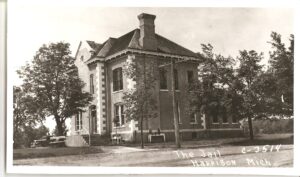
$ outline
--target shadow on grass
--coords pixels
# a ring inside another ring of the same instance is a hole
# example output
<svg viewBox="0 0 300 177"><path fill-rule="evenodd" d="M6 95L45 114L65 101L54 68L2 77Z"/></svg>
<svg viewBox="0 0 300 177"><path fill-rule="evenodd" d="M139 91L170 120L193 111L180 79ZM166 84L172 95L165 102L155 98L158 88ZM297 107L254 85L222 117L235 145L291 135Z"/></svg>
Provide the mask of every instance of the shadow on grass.
<svg viewBox="0 0 300 177"><path fill-rule="evenodd" d="M235 142L231 142L225 144L227 145L240 146L245 146L262 145L280 145L278 144L287 145L294 144L294 137L295 136L291 135L287 137L270 138L260 137L259 136L254 138L254 140L247 139L245 140Z"/></svg>
<svg viewBox="0 0 300 177"><path fill-rule="evenodd" d="M13 152L13 158L14 160L19 159L27 159L36 158L51 157L55 157L73 155L80 155L89 154L100 153L104 151L101 148L97 147L61 147L59 148L34 148L18 149L14 149Z"/></svg>

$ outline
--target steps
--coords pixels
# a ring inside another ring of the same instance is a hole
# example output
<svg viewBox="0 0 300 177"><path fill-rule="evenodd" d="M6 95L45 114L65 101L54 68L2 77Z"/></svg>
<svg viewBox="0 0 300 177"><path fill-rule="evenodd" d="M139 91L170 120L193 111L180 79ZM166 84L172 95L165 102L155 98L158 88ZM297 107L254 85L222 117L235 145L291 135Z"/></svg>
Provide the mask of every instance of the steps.
<svg viewBox="0 0 300 177"><path fill-rule="evenodd" d="M73 147L84 147L89 146L89 136L88 134L85 134L81 135L72 135L67 137L66 142L66 146ZM105 145L109 144L111 140L109 135L105 135L93 134L94 135L90 135L91 141L91 146L96 146Z"/></svg>
<svg viewBox="0 0 300 177"><path fill-rule="evenodd" d="M66 137L66 141L65 142L66 146L71 147L87 147L89 146L88 142L86 142L84 138L80 135L73 135Z"/></svg>

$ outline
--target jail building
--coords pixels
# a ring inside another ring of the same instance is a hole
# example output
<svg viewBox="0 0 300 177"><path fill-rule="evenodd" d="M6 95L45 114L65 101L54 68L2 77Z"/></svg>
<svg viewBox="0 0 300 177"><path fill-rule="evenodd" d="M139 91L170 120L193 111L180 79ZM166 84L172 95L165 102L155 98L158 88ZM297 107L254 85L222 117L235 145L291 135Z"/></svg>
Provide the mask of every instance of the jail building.
<svg viewBox="0 0 300 177"><path fill-rule="evenodd" d="M229 115L208 115L198 112L191 114L186 111L188 107L188 85L199 80L199 75L202 59L199 55L160 35L155 32L155 15L142 13L138 15L139 27L117 38L110 37L102 43L98 43L93 41L81 41L75 56L75 63L79 76L86 84L83 90L91 93L94 98L91 104L85 111L79 112L71 118L70 134L66 141L68 146L86 146L90 144L99 144L103 141L104 137L116 138L126 141L134 142L140 140L140 131L139 120L133 120L125 116L125 108L123 97L125 92L129 89L139 89L139 80L133 80L124 74L127 62L134 62L141 63L142 60L154 66L154 71L157 78L154 83L153 93L157 103L157 117L143 120L144 134L144 140L147 142L158 140L167 141L174 141L174 121L171 88L171 78L170 65L166 64L172 60L176 61L174 73L175 77L175 82L176 110L179 116L180 137L184 140L199 139L208 137L216 137L235 136L239 135L241 131L239 123Z"/></svg>

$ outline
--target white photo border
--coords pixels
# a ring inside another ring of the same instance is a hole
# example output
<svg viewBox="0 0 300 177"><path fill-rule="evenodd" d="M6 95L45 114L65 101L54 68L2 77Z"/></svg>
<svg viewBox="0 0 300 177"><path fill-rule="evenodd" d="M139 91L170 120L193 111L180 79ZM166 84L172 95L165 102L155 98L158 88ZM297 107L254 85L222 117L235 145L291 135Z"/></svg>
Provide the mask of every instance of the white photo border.
<svg viewBox="0 0 300 177"><path fill-rule="evenodd" d="M277 175L300 175L300 171L296 168L300 166L299 155L299 129L294 128L294 166L290 168L242 168L238 167L222 168L212 168L178 167L96 167L86 167L39 166L14 166L13 163L13 110L13 88L11 76L14 72L11 68L11 61L7 53L7 88L7 115L6 119L7 123L6 152L7 159L6 164L6 169L7 173L24 174L235 174L242 175L240 174ZM300 5L299 1L293 0L289 1L279 0L249 0L245 1L235 0L207 0L203 1L195 0L186 0L182 1L178 0L153 0L149 1L145 0L120 0L108 1L100 0L96 1L64 0L58 1L42 0L30 0L24 1L10 0L8 3L8 26L9 24L9 14L15 3L37 4L58 5L68 6L72 3L72 6L90 6L88 5L107 7L189 7L257 7L266 8L270 7L277 8L289 8L294 9L295 14L294 23L294 33L296 37L300 31L299 24L299 9ZM300 120L297 118L300 114L298 109L299 103L299 92L295 92L299 89L299 79L294 79L294 96L295 100L294 117L294 125L300 124ZM295 69L294 76L300 76L300 70L296 70L299 68L299 61L295 59L294 64ZM300 46L296 39L295 46L295 58L299 58L299 48ZM7 44L10 42L8 37Z"/></svg>

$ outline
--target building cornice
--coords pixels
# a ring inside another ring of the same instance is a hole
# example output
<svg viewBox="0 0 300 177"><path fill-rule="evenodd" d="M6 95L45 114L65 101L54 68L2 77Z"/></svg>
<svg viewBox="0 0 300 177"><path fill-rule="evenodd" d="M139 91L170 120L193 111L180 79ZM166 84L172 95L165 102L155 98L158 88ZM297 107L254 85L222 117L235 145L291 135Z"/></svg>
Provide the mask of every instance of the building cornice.
<svg viewBox="0 0 300 177"><path fill-rule="evenodd" d="M129 53L138 54L142 54L154 56L158 56L166 58L173 58L183 60L187 60L200 62L201 60L201 59L196 57L186 56L173 54L161 53L163 52L148 51L136 49L126 49L109 56L105 57L99 57L97 56L85 62L85 63L89 65L89 64L100 61L100 62L107 61L117 58L123 55L125 55Z"/></svg>

